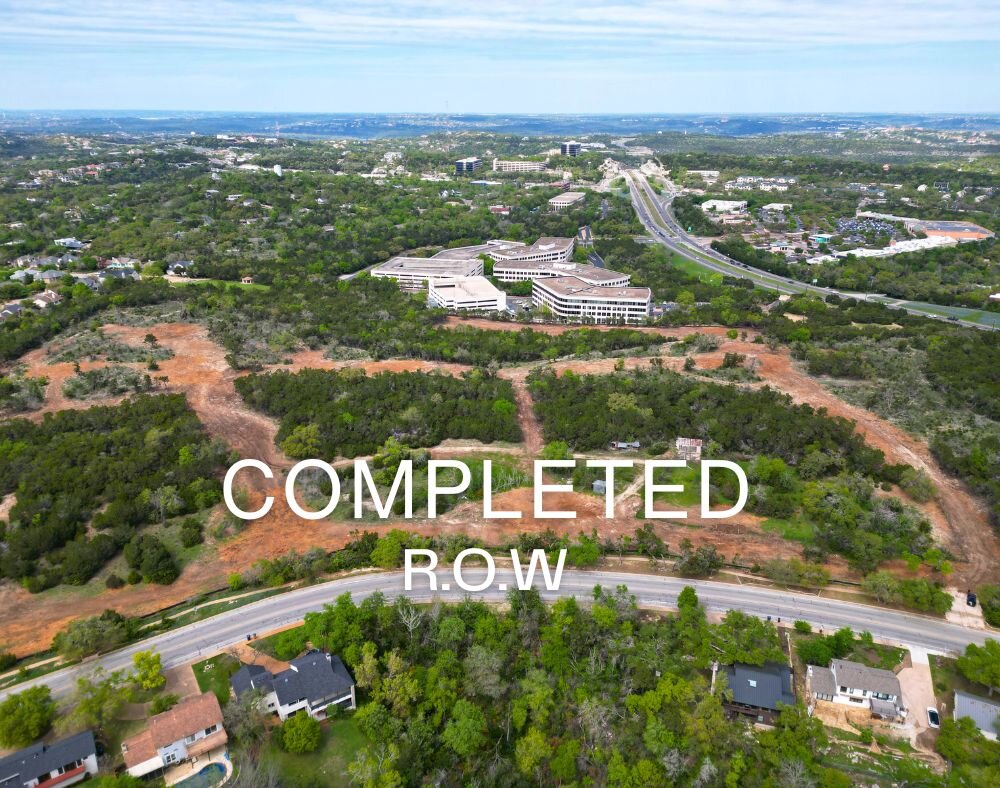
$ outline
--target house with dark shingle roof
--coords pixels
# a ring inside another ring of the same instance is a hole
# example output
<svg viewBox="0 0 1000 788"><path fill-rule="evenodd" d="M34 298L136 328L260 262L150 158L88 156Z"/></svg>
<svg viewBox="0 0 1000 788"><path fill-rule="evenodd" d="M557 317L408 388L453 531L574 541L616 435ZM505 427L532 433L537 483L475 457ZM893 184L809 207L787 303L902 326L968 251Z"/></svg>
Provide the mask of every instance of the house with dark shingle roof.
<svg viewBox="0 0 1000 788"><path fill-rule="evenodd" d="M791 670L788 665L775 662L768 662L760 666L737 663L719 668L719 673L725 675L733 699L723 704L730 713L748 717L759 723L771 724L778 715L780 705L795 705L795 698L792 686Z"/></svg>
<svg viewBox="0 0 1000 788"><path fill-rule="evenodd" d="M95 739L89 730L50 744L37 743L0 759L0 788L51 788L73 785L98 772L98 768Z"/></svg>
<svg viewBox="0 0 1000 788"><path fill-rule="evenodd" d="M141 777L207 754L210 760L227 745L228 737L223 725L222 709L216 696L212 691L183 701L167 711L150 718L147 728L138 734L123 741L121 746L123 758L128 773L134 777Z"/></svg>
<svg viewBox="0 0 1000 788"><path fill-rule="evenodd" d="M290 662L287 670L274 674L259 665L244 665L230 679L231 686L237 697L254 690L262 692L261 706L268 711L277 714L282 721L302 710L317 719L325 719L327 707L334 706L349 709L356 709L355 685L352 677L338 656L314 650Z"/></svg>
<svg viewBox="0 0 1000 788"><path fill-rule="evenodd" d="M872 668L860 663L834 659L828 668L810 665L807 669L807 682L811 696L816 700L827 701L870 709L872 714L887 719L896 719L903 715L900 684L896 674L888 670Z"/></svg>
<svg viewBox="0 0 1000 788"><path fill-rule="evenodd" d="M981 697L975 696L956 690L953 716L956 721L963 717L971 718L982 735L993 742L998 740L998 726L1000 726L1000 704Z"/></svg>

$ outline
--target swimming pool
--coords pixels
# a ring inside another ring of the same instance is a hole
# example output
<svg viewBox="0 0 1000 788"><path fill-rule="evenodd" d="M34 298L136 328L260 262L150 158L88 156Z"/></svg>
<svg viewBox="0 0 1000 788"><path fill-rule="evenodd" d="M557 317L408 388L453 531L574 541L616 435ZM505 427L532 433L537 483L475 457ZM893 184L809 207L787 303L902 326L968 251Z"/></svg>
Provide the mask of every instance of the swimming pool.
<svg viewBox="0 0 1000 788"><path fill-rule="evenodd" d="M220 783L226 775L226 769L222 764L216 763L210 763L204 767L198 772L192 776L174 784L176 786L183 786L183 788L212 788Z"/></svg>

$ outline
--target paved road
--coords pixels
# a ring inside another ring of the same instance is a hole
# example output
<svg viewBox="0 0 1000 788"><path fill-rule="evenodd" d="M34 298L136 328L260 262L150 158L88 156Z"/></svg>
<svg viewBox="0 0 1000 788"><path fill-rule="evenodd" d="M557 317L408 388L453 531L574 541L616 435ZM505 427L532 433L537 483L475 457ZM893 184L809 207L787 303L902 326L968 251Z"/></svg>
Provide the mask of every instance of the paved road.
<svg viewBox="0 0 1000 788"><path fill-rule="evenodd" d="M969 642L983 643L986 633L926 617L810 595L759 587L621 572L565 570L559 592L545 591L539 576L534 585L548 601L565 595L588 599L595 584L607 586L627 585L642 607L674 608L678 594L686 584L694 586L708 612L737 609L762 617L769 616L786 622L802 619L827 632L846 626L858 631L868 630L878 639L939 653L962 651ZM402 572L380 573L360 575L311 586L266 599L144 641L76 666L16 686L16 692L35 684L48 684L57 698L65 699L72 689L75 678L100 666L107 670L130 668L134 652L155 647L167 668L201 659L244 640L247 634L267 632L301 620L307 612L317 610L347 591L358 601L381 589L389 598L404 594L415 601L430 601L435 596L418 575L412 593L403 591ZM500 601L505 597L500 585L514 586L513 573L498 566L494 586L473 596L489 601ZM456 602L465 594L456 587L450 572L438 571L438 587L449 581L452 590L437 592L437 598ZM465 572L466 583L477 583L484 571L469 569ZM9 693L0 691L0 701Z"/></svg>
<svg viewBox="0 0 1000 788"><path fill-rule="evenodd" d="M625 173L633 203L641 222L656 240L673 252L697 263L706 269L726 275L747 278L760 286L772 289L784 294L809 293L821 296L837 295L841 297L868 300L868 295L812 285L754 268L726 256L713 249L700 246L677 222L670 210L670 204L676 195L672 193L665 199L658 196L639 172L630 170ZM892 305L911 314L954 323L982 330L998 330L992 325L961 319L949 320L949 316L941 314L942 308L931 305L927 308L900 303ZM871 300L885 302L891 300L878 296L871 296Z"/></svg>

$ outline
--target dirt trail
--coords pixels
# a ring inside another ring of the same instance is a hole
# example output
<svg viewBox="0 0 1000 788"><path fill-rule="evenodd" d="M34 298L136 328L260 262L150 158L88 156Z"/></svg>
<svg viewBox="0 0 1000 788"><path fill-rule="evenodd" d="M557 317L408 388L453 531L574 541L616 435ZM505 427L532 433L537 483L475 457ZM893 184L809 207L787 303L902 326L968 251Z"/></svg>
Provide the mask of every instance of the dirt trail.
<svg viewBox="0 0 1000 788"><path fill-rule="evenodd" d="M142 585L94 594L93 588L60 588L35 596L10 583L0 584L0 642L22 654L48 647L53 636L71 620L112 608L132 614L147 614L224 584L229 573L244 570L258 560L313 546L335 549L346 543L355 529L386 533L400 522L303 521L288 510L274 482L260 481L250 493L253 504L268 494L277 496L271 513L231 539L215 546L213 558L188 565L176 583L166 587ZM694 356L698 369L718 368L726 351L755 357L762 382L786 392L795 400L853 420L868 442L883 451L890 462L904 462L927 471L939 489L939 500L923 508L934 524L936 538L959 558L953 581L964 586L999 579L1000 543L988 522L984 506L958 481L943 473L924 444L886 421L842 401L797 367L785 351L774 351L750 341L723 339L718 350ZM245 406L233 387L240 374L227 366L224 350L209 339L205 328L191 324L162 324L151 327L104 326L107 336L138 346L149 331L176 355L160 363L160 374L169 377L164 390L183 392L210 434L223 439L242 456L260 458L278 470L292 464L274 444L278 424ZM484 520L479 503L465 503L437 520L407 523L406 528L424 534L466 533L497 544L514 530L530 532L549 529L572 535L596 529L603 539L631 534L641 521L634 515L641 502L637 487L618 500L615 520L604 520L602 498L575 494L546 496L548 508L577 510L577 520L534 519L530 489L514 490L494 497L495 508L522 510L522 520ZM655 529L673 549L683 539L716 545L727 558L738 556L743 563L800 555L800 545L761 531L759 518L743 514L728 521L656 522ZM330 361L314 350L292 354L292 364L271 367L290 370L362 368L368 372L414 370L462 374L469 366L412 360L380 361ZM38 420L44 413L68 407L80 408L117 402L120 398L75 402L61 397L61 384L72 372L72 364L47 365L44 351L34 351L23 358L29 375L49 377L45 406L29 417ZM541 428L532 408L525 378L539 363L500 369L500 375L513 382L525 441L523 460L536 456L542 445ZM560 373L570 370L580 374L612 372L619 360L569 360L545 365ZM647 330L676 338L699 332L724 337L721 326ZM451 442L434 453L451 455L496 449L487 446ZM495 330L521 330L522 325L450 320L449 324L477 325ZM843 561L835 558L829 566L836 577L852 576ZM624 358L625 368L646 368L650 357ZM680 369L685 358L661 356L664 368ZM572 329L564 326L531 326L551 334ZM84 362L84 370L104 362Z"/></svg>

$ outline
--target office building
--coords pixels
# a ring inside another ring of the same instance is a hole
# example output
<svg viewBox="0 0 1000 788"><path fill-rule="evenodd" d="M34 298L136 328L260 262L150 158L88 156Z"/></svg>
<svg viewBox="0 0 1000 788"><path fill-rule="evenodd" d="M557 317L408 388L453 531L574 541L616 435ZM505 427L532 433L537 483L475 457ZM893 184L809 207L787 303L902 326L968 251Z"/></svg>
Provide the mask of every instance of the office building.
<svg viewBox="0 0 1000 788"><path fill-rule="evenodd" d="M502 172L511 172L515 173L522 172L534 172L545 171L547 167L546 162L521 160L502 160L495 157L492 162L492 167L493 171Z"/></svg>
<svg viewBox="0 0 1000 788"><path fill-rule="evenodd" d="M383 263L371 270L371 275L376 278L392 278L397 280L400 289L407 291L418 291L424 288L429 280L439 278L450 278L482 275L484 270L483 261L476 256L463 259L435 257L421 258L398 256Z"/></svg>
<svg viewBox="0 0 1000 788"><path fill-rule="evenodd" d="M596 286L575 276L560 276L534 279L532 287L532 299L536 306L548 308L553 314L564 319L582 322L609 323L636 323L645 321L650 312L651 290L644 287L630 287Z"/></svg>
<svg viewBox="0 0 1000 788"><path fill-rule="evenodd" d="M468 157L455 161L455 173L460 174L471 173L478 169L482 166L482 160L477 157Z"/></svg>
<svg viewBox="0 0 1000 788"><path fill-rule="evenodd" d="M435 279L429 280L428 299L433 306L453 310L488 311L502 311L506 309L506 294L495 286L484 276Z"/></svg>
<svg viewBox="0 0 1000 788"><path fill-rule="evenodd" d="M581 151L581 143L574 141L567 141L562 143L560 149L561 155L575 157L579 156Z"/></svg>
<svg viewBox="0 0 1000 788"><path fill-rule="evenodd" d="M583 192L567 191L552 198L548 202L551 210L558 212L563 210L584 200L585 196Z"/></svg>
<svg viewBox="0 0 1000 788"><path fill-rule="evenodd" d="M497 269L503 270L508 263L542 263L565 262L571 259L575 246L575 238L541 237L529 246L524 244L503 246L498 245L488 249L486 253L494 262L494 275L505 281L518 281L518 279L504 279Z"/></svg>

